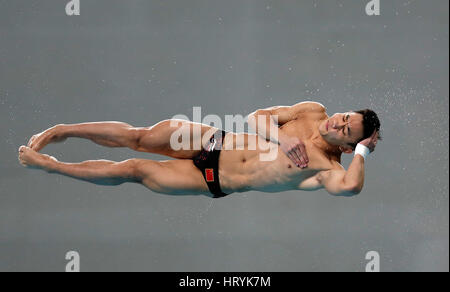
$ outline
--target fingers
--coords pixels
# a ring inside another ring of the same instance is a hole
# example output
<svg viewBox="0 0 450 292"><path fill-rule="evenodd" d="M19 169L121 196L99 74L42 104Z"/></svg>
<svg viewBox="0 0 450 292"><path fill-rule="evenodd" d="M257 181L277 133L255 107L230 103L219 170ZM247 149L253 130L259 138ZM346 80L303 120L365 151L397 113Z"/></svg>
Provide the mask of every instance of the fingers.
<svg viewBox="0 0 450 292"><path fill-rule="evenodd" d="M302 164L301 161L300 157L298 156L296 150L295 152L295 148L294 148L289 151L289 155L291 156L291 160L299 167L301 167Z"/></svg>
<svg viewBox="0 0 450 292"><path fill-rule="evenodd" d="M377 139L379 135L379 133L376 129L372 135L371 134L371 139Z"/></svg>
<svg viewBox="0 0 450 292"><path fill-rule="evenodd" d="M307 157L306 152L304 148L305 147L300 145L295 149L296 151L296 153L299 158L300 162L300 167L304 168L308 166L307 165L309 161Z"/></svg>
<svg viewBox="0 0 450 292"><path fill-rule="evenodd" d="M293 141L295 142L290 144L292 145L283 145L284 147L283 151L287 156L296 166L301 168L305 168L308 166L309 160L309 159L306 152L306 148L304 144L300 141Z"/></svg>
<svg viewBox="0 0 450 292"><path fill-rule="evenodd" d="M302 155L305 163L305 168L309 162L309 158L308 158L305 145L301 145L300 148L299 148Z"/></svg>
<svg viewBox="0 0 450 292"><path fill-rule="evenodd" d="M379 134L377 130L373 135L372 138L372 144L374 145L374 149L376 145L378 140Z"/></svg>
<svg viewBox="0 0 450 292"><path fill-rule="evenodd" d="M306 154L306 150L304 146L305 145L298 145L298 146L292 149L291 152L293 153L293 157L296 158L297 163L296 161L297 166L302 167L300 168L305 168L309 162L309 160Z"/></svg>
<svg viewBox="0 0 450 292"><path fill-rule="evenodd" d="M379 135L379 132L375 130L373 134L372 134L370 138L369 145L370 152L373 152L374 151L377 144L378 139Z"/></svg>
<svg viewBox="0 0 450 292"><path fill-rule="evenodd" d="M304 168L305 166L305 162L298 148L295 148L294 150L295 154L298 159L298 165L299 167Z"/></svg>
<svg viewBox="0 0 450 292"><path fill-rule="evenodd" d="M288 156L293 163L298 167L300 167L300 163L298 159L294 153L290 153Z"/></svg>

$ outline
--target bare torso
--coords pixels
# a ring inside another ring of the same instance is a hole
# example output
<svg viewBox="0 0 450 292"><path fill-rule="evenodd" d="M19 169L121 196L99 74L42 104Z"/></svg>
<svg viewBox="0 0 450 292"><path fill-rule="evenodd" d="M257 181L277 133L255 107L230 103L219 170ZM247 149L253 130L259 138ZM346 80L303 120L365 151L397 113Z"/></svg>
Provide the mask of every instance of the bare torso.
<svg viewBox="0 0 450 292"><path fill-rule="evenodd" d="M332 157L314 144L312 138L317 136L319 122L329 117L324 113L303 114L295 119L283 125L280 129L291 136L296 136L304 142L309 160L308 167L303 169L296 166L282 151L275 143L269 142L255 134L241 133L228 133L225 139L219 162L219 171L221 188L225 193L244 192L254 190L265 192L279 192L291 190L311 190L318 189L320 185L315 177L320 171L332 169L343 169L339 162L341 157ZM262 161L260 155L269 153L269 146L276 154L276 158L271 161ZM251 142L256 140L256 148Z"/></svg>

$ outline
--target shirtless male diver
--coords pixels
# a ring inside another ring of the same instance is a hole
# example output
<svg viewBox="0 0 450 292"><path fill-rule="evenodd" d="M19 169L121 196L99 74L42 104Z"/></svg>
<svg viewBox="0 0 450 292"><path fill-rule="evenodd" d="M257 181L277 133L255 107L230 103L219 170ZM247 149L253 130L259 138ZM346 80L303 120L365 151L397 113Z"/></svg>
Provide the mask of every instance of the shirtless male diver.
<svg viewBox="0 0 450 292"><path fill-rule="evenodd" d="M217 198L236 192L256 191L272 193L293 190L314 190L325 188L330 194L338 196L352 196L360 193L363 187L365 158L375 147L379 138L380 123L376 114L370 110L354 111L343 113L337 113L329 117L324 106L315 102L301 102L292 106L278 106L258 110L249 115L249 124L255 129L257 134L226 132L208 125L181 120L164 120L150 127L136 127L120 122L101 122L57 125L33 136L27 146L19 147L19 162L26 167L41 169L101 185L117 185L127 182L139 183L158 193L173 195L204 195ZM164 155L176 159L164 161L157 161L142 159L131 159L120 162L101 160L87 161L79 163L63 163L50 156L38 152L48 144L63 141L69 137L76 137L89 139L98 144L109 147L128 147L134 150ZM198 136L192 133L195 126L200 127L202 140L200 150L186 149L174 150L170 143L172 134L176 131L187 131L192 146ZM352 153L356 154L346 171L340 163L342 153ZM269 161L260 160L260 154L276 147L276 158ZM263 147L249 148L251 138Z"/></svg>

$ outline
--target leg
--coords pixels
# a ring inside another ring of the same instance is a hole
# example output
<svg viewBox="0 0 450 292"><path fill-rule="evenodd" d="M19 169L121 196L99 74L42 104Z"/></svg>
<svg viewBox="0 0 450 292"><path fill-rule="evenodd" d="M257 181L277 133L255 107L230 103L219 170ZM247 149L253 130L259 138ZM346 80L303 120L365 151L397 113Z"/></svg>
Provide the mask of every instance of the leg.
<svg viewBox="0 0 450 292"><path fill-rule="evenodd" d="M207 125L180 120L166 120L149 127L134 127L125 123L119 122L100 122L65 125L57 125L39 134L33 136L27 146L38 152L49 143L62 141L70 137L76 137L89 139L98 144L109 147L128 147L134 150L164 155L180 159L190 159L197 155L201 149L201 145L204 145L214 132L219 129ZM171 139L173 135L180 136L189 140L189 145L188 149L179 149L175 150L171 145Z"/></svg>
<svg viewBox="0 0 450 292"><path fill-rule="evenodd" d="M126 182L140 183L155 192L164 194L175 195L197 195L202 194L212 197L201 173L193 164L191 160L156 161L140 159L132 159L121 162L116 162L104 160L91 161L87 161L79 163L63 163L50 156L39 153L27 147L23 146L19 150L19 159L22 165L32 168L43 169L51 173L57 173L85 181L100 185L119 185Z"/></svg>
<svg viewBox="0 0 450 292"><path fill-rule="evenodd" d="M89 139L100 145L110 147L127 147L134 148L139 138L139 128L135 128L128 124L120 122L96 122L92 123L87 123L62 125L57 125L31 137L27 146L38 152L48 144L63 141L70 137L75 137Z"/></svg>
<svg viewBox="0 0 450 292"><path fill-rule="evenodd" d="M208 125L181 120L170 119L160 122L151 127L147 128L143 131L141 133L137 147L138 151L155 153L179 159L191 159L197 155L203 148L210 138L210 137L219 129ZM173 144L183 143L186 147L180 148Z"/></svg>

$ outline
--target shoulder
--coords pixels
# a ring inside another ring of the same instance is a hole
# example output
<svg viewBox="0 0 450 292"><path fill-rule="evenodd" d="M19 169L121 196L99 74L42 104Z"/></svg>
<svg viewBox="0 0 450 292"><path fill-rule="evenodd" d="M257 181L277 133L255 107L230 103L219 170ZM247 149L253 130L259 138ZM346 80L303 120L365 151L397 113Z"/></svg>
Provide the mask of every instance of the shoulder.
<svg viewBox="0 0 450 292"><path fill-rule="evenodd" d="M312 112L326 112L326 107L322 104L318 102L310 101L305 101L295 104L293 107L297 108L298 110Z"/></svg>
<svg viewBox="0 0 450 292"><path fill-rule="evenodd" d="M325 106L320 103L312 101L303 101L296 104L290 106L282 105L274 106L264 109L257 110L256 112L261 111L268 111L273 115L278 115L282 114L287 115L294 115L298 113L302 113L317 112L325 113L327 111L326 110Z"/></svg>

